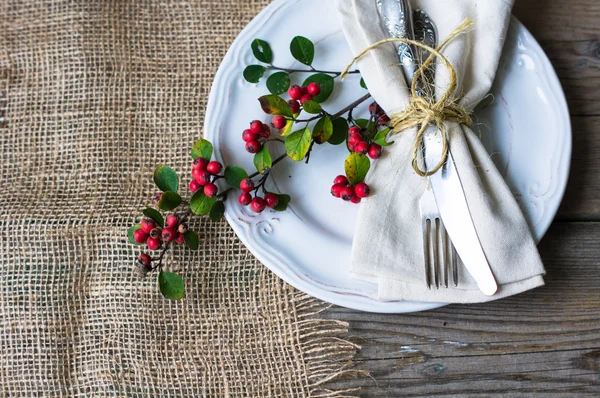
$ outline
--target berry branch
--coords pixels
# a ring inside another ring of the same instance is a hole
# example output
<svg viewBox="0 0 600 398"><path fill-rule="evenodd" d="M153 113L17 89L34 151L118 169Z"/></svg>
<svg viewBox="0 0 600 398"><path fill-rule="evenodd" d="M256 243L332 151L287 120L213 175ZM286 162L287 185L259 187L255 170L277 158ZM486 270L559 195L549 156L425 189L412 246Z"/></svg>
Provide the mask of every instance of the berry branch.
<svg viewBox="0 0 600 398"><path fill-rule="evenodd" d="M154 202L155 208L147 208L142 211L144 218L128 230L129 242L139 245L145 244L149 250L158 253L152 256L144 252L138 256L137 267L139 275L145 277L149 272L158 271L158 282L161 293L169 299L181 299L184 294L184 283L180 276L166 270L165 260L167 252L174 247L184 244L193 251L199 248L198 234L188 228L188 222L191 216L207 216L213 221L221 220L225 212L225 202L230 192L239 189L238 203L243 206L249 206L253 212L260 213L268 208L272 211L285 211L292 198L286 194L267 191L274 167L287 158L308 164L315 145L344 145L349 152L344 165L345 174L334 178L331 195L352 203L359 203L371 193L364 179L370 167L371 159L380 158L389 129L384 126L390 120L376 103L369 104L369 119L355 119L353 114L359 105L372 97L368 92L333 114L323 107L335 87L334 78L339 77L341 72L318 70L313 67L314 45L306 38L299 36L292 39L290 50L295 59L308 66L309 70L273 66L273 54L267 42L255 38L250 47L257 60L268 65L249 65L243 70L244 79L256 84L267 70L277 70L267 78L267 87L272 94L259 97L260 106L265 113L272 116L270 126L260 120L253 120L242 133L245 149L254 156L253 161L256 171L249 173L242 167L232 164L226 165L211 159L214 151L211 143L202 138L193 144L191 152L192 161L189 188L190 198L185 200L179 194L179 178L176 172L163 164L155 169L153 179L160 192L155 195ZM313 72L301 85L291 85L290 74ZM268 141L282 146L285 152L274 159L266 145ZM289 99L282 98L283 93L288 93ZM303 113L313 116L300 118ZM366 88L361 78L361 87Z"/></svg>
<svg viewBox="0 0 600 398"><path fill-rule="evenodd" d="M337 77L341 76L342 72L340 71L334 71L320 70L316 69L311 66L310 69L287 68L280 67L270 64L265 68L268 70L276 70L285 72L289 74L296 73L309 73L313 72L316 73L320 73L329 75L333 75L333 77ZM348 74L360 74L360 70L353 70L348 72Z"/></svg>

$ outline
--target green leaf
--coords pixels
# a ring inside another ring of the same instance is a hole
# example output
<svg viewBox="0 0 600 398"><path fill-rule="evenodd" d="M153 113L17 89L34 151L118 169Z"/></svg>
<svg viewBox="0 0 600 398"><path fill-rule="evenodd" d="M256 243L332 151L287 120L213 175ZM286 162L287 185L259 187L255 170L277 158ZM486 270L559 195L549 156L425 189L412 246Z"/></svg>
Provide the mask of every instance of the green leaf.
<svg viewBox="0 0 600 398"><path fill-rule="evenodd" d="M264 144L261 149L254 155L254 164L256 169L259 173L264 174L265 170L272 168L272 161L271 156L267 147Z"/></svg>
<svg viewBox="0 0 600 398"><path fill-rule="evenodd" d="M235 189L239 189L241 180L248 178L248 173L242 168L236 165L229 165L225 168L224 175L225 179L228 185Z"/></svg>
<svg viewBox="0 0 600 398"><path fill-rule="evenodd" d="M159 165L154 171L153 179L157 187L162 191L172 191L176 192L178 189L178 176L174 170L164 165Z"/></svg>
<svg viewBox="0 0 600 398"><path fill-rule="evenodd" d="M346 176L351 184L355 185L363 181L366 176L368 172L370 167L370 163L369 159L366 155L359 153L351 153L346 159L344 164Z"/></svg>
<svg viewBox="0 0 600 398"><path fill-rule="evenodd" d="M292 131L294 123L295 122L291 119L288 119L285 126L280 130L279 131L280 136L285 136L289 135Z"/></svg>
<svg viewBox="0 0 600 398"><path fill-rule="evenodd" d="M213 145L208 141L204 139L200 139L193 144L191 154L192 158L195 159L201 157L208 161L211 159L213 152Z"/></svg>
<svg viewBox="0 0 600 398"><path fill-rule="evenodd" d="M346 140L348 133L348 124L346 119L340 117L332 120L333 131L331 136L328 140L329 143L333 145L338 145L342 143Z"/></svg>
<svg viewBox="0 0 600 398"><path fill-rule="evenodd" d="M365 82L363 78L361 76L360 82L360 86L365 89L368 89Z"/></svg>
<svg viewBox="0 0 600 398"><path fill-rule="evenodd" d="M373 142L382 146L382 147L391 145L392 143L386 141L387 134L388 134L390 130L389 128L385 128L381 130L374 136Z"/></svg>
<svg viewBox="0 0 600 398"><path fill-rule="evenodd" d="M199 215L203 215L208 214L210 210L217 200L216 197L209 198L204 194L203 190L198 190L193 195L190 200L190 208L194 214Z"/></svg>
<svg viewBox="0 0 600 398"><path fill-rule="evenodd" d="M270 64L273 60L273 54L269 44L265 41L260 39L254 39L251 44L251 47L253 54L258 61Z"/></svg>
<svg viewBox="0 0 600 398"><path fill-rule="evenodd" d="M280 97L276 95L266 95L258 98L260 103L261 107L265 113L275 115L281 115L289 117L293 117L292 111L286 101Z"/></svg>
<svg viewBox="0 0 600 398"><path fill-rule="evenodd" d="M284 194L275 194L277 195L279 199L278 203L273 209L277 211L284 211L286 210L291 199L290 195Z"/></svg>
<svg viewBox="0 0 600 398"><path fill-rule="evenodd" d="M322 103L328 99L332 93L334 88L334 78L329 75L318 73L310 76L303 82L302 86L308 86L310 83L314 82L319 84L321 89L319 95L313 97L313 101L320 103Z"/></svg>
<svg viewBox="0 0 600 398"><path fill-rule="evenodd" d="M310 114L319 114L322 110L321 106L316 101L310 100L306 100L302 105L303 110L306 112Z"/></svg>
<svg viewBox="0 0 600 398"><path fill-rule="evenodd" d="M264 74L266 70L265 66L259 65L250 65L245 68L243 72L243 76L245 80L251 83L257 83L261 80L260 79Z"/></svg>
<svg viewBox="0 0 600 398"><path fill-rule="evenodd" d="M362 129L366 129L367 125L368 125L369 121L368 119L355 119L354 121L356 125Z"/></svg>
<svg viewBox="0 0 600 398"><path fill-rule="evenodd" d="M141 228L141 226L140 224L136 224L129 228L127 232L128 238L129 243L135 244L136 245L140 245L144 243L138 243L134 240L133 235L135 231Z"/></svg>
<svg viewBox="0 0 600 398"><path fill-rule="evenodd" d="M166 271L161 271L158 276L159 289L162 295L166 298L173 300L179 300L183 297L185 288L184 282L182 278L176 274Z"/></svg>
<svg viewBox="0 0 600 398"><path fill-rule="evenodd" d="M333 133L333 125L331 120L328 115L324 115L321 119L318 120L313 129L312 136L317 144L323 144L329 140Z"/></svg>
<svg viewBox="0 0 600 398"><path fill-rule="evenodd" d="M293 57L300 62L306 65L311 65L313 61L314 57L314 46L312 42L308 39L304 37L300 36L295 36L292 40L290 44L290 51Z"/></svg>
<svg viewBox="0 0 600 398"><path fill-rule="evenodd" d="M161 198L158 203L158 207L162 210L168 211L174 209L180 205L182 201L180 195L175 192L167 191L162 194Z"/></svg>
<svg viewBox="0 0 600 398"><path fill-rule="evenodd" d="M197 250L199 246L199 238L197 233L193 231L189 230L188 231L184 233L184 241L186 245L187 246L191 249L193 250Z"/></svg>
<svg viewBox="0 0 600 398"><path fill-rule="evenodd" d="M281 94L286 92L290 86L290 80L289 75L285 72L278 72L269 76L266 83L268 89L272 94L277 95Z"/></svg>
<svg viewBox="0 0 600 398"><path fill-rule="evenodd" d="M210 211L209 216L212 221L218 221L223 217L225 210L225 206L223 202L224 201L217 201L212 207Z"/></svg>
<svg viewBox="0 0 600 398"><path fill-rule="evenodd" d="M308 127L298 130L292 133L285 138L284 145L286 149L287 155L295 161L301 161L306 155L310 146L311 140L312 138L310 130L309 131Z"/></svg>
<svg viewBox="0 0 600 398"><path fill-rule="evenodd" d="M155 221L159 226L164 227L164 220L162 215L156 210L152 208L147 208L142 211L142 212L145 216Z"/></svg>

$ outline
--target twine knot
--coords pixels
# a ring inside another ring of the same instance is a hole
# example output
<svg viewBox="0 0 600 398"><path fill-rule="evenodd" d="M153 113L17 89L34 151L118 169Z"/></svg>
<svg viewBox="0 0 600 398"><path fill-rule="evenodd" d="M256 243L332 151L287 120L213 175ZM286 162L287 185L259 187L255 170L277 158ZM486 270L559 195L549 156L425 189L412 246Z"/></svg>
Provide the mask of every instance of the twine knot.
<svg viewBox="0 0 600 398"><path fill-rule="evenodd" d="M431 53L426 61L415 71L411 86L411 94L408 106L401 112L391 115L388 125L391 130L391 134L396 134L406 129L419 126L412 149L412 167L418 175L425 177L433 175L442 168L447 159L449 150L447 132L445 121L450 121L471 126L472 120L467 110L458 104L459 96L455 95L457 85L456 70L440 51L447 43L472 26L472 21L467 18L435 49L417 41L400 38L390 38L374 43L358 54L344 70L341 76L342 80L346 76L349 70L355 62L371 50L383 44L393 42L401 42L423 48ZM418 95L416 88L420 77L435 58L439 59L449 72L449 85L445 92L436 101L431 97ZM441 157L437 165L429 170L422 170L418 164L418 154L424 134L430 124L434 124L440 132L443 145Z"/></svg>

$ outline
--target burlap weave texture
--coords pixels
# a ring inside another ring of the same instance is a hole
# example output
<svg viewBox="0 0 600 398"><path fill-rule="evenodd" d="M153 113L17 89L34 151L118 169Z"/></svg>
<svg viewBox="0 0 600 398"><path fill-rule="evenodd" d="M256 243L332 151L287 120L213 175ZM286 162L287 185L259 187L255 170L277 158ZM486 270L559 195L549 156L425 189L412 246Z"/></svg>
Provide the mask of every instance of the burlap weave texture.
<svg viewBox="0 0 600 398"><path fill-rule="evenodd" d="M185 278L187 292L184 301L174 302L161 298L154 278L139 281L132 269L139 250L126 242L125 230L140 218L140 210L151 202L154 189L150 173L157 164L169 164L188 178L190 144L201 135L206 101L214 74L230 43L250 19L268 3L258 0L144 1L80 1L0 0L0 396L120 396L147 397L230 396L234 397L333 396L344 393L320 389L321 382L346 370L357 347L334 336L347 331L345 323L314 318L323 305L286 285L253 259L225 222L196 221L193 227L202 233L200 251L179 250L166 262Z"/></svg>

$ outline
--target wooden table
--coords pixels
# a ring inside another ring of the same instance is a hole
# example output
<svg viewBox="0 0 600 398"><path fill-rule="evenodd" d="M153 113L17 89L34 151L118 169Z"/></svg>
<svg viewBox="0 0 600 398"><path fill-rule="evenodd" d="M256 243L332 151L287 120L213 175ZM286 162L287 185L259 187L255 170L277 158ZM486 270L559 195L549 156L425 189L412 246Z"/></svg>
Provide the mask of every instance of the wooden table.
<svg viewBox="0 0 600 398"><path fill-rule="evenodd" d="M361 397L461 396L563 396L567 397L600 396L600 40L600 0L517 0L514 13L534 35L549 56L562 82L570 109L573 133L573 153L571 173L566 195L555 221L539 247L547 271L546 286L511 298L480 305L453 305L422 313L399 315L381 315L334 307L328 311L328 316L350 322L350 338L362 346L356 358L357 368L370 370L372 378L333 383L338 387L361 386Z"/></svg>

